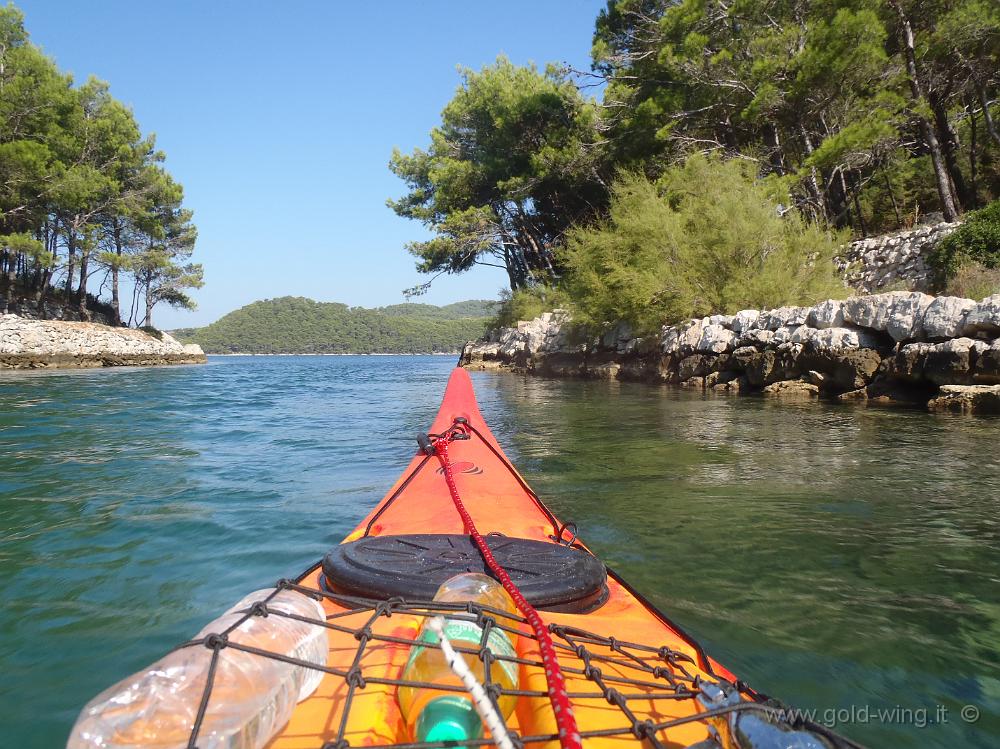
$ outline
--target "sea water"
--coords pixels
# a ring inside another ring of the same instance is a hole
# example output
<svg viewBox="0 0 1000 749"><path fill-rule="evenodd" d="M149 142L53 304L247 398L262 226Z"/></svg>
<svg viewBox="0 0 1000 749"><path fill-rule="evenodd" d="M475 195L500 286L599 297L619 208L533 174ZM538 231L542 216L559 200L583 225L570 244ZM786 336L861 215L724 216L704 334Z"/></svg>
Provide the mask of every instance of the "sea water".
<svg viewBox="0 0 1000 749"><path fill-rule="evenodd" d="M1000 735L1000 419L939 416L909 411L712 396L638 384L560 381L474 373L482 410L504 448L555 513L577 524L586 543L743 679L855 739L878 747L996 746ZM395 481L435 412L454 359L430 357L218 357L203 366L78 371L0 372L0 715L4 744L27 749L62 746L80 708L97 693L165 653L245 594L305 569L351 529Z"/></svg>

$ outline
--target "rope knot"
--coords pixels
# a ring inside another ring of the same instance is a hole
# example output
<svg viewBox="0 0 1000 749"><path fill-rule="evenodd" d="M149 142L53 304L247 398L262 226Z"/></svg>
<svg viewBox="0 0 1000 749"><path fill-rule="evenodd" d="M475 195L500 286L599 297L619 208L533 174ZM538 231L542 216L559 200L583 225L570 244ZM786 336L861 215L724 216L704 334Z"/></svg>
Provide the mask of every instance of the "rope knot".
<svg viewBox="0 0 1000 749"><path fill-rule="evenodd" d="M366 641L370 640L373 634L370 626L366 626L353 633L356 640L361 641L363 638Z"/></svg>
<svg viewBox="0 0 1000 749"><path fill-rule="evenodd" d="M269 613L269 610L265 601L261 600L253 603L249 609L249 613L254 616L267 617Z"/></svg>
<svg viewBox="0 0 1000 749"><path fill-rule="evenodd" d="M364 689L366 686L366 681L362 675L360 667L354 666L347 673L345 680L348 685L360 689Z"/></svg>
<svg viewBox="0 0 1000 749"><path fill-rule="evenodd" d="M220 650L228 646L228 637L226 634L212 633L207 635L204 642L206 648L214 650Z"/></svg>
<svg viewBox="0 0 1000 749"><path fill-rule="evenodd" d="M640 740L652 737L655 733L655 725L652 720L647 720L635 722L632 727L632 732L635 737Z"/></svg>
<svg viewBox="0 0 1000 749"><path fill-rule="evenodd" d="M501 687L499 683L495 682L491 682L483 687L489 696L493 701L498 701L501 694Z"/></svg>

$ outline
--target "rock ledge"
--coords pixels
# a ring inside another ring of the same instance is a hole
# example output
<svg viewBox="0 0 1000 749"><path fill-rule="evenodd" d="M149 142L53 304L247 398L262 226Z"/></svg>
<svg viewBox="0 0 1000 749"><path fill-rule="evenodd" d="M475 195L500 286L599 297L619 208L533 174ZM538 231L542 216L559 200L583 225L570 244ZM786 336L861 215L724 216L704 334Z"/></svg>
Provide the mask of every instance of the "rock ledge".
<svg viewBox="0 0 1000 749"><path fill-rule="evenodd" d="M158 338L143 331L94 323L30 319L12 315L0 315L0 368L98 367L205 363L207 357L197 344L184 345L165 333Z"/></svg>
<svg viewBox="0 0 1000 749"><path fill-rule="evenodd" d="M646 381L728 393L759 393L784 398L827 398L875 404L921 404L935 411L992 412L1000 398L1000 294L978 301L913 292L896 291L821 302L815 306L741 311L734 315L715 315L664 327L657 336L636 337L625 323L619 323L598 339L588 339L574 326L566 310L557 310L491 333L485 339L465 345L459 363L467 368L504 370L553 376Z"/></svg>

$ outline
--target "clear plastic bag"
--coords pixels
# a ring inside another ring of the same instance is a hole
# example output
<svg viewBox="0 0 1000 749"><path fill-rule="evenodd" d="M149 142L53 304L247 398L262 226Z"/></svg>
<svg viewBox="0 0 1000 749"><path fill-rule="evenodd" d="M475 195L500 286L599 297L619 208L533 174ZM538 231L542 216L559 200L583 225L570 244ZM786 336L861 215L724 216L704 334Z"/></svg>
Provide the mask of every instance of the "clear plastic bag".
<svg viewBox="0 0 1000 749"><path fill-rule="evenodd" d="M140 672L129 677L101 693L84 708L72 730L66 749L122 749L141 746L169 749L186 747L197 715L210 668L213 649L198 645L178 649ZM199 749L260 749L286 724L296 703L312 694L324 676L323 672L227 647L220 649L210 698L198 736ZM328 653L327 628L274 614L250 617L227 636L231 642L325 666ZM267 603L267 609L322 621L326 618L320 603L296 591L282 590ZM194 639L220 633L237 622L249 607L273 593L273 588L253 592L203 628Z"/></svg>

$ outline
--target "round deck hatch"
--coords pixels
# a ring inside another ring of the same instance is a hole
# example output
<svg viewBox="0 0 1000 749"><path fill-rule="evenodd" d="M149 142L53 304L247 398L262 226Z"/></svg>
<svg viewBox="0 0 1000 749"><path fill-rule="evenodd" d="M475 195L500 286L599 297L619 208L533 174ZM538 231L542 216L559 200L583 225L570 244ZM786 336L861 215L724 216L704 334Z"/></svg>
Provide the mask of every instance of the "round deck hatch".
<svg viewBox="0 0 1000 749"><path fill-rule="evenodd" d="M338 591L359 597L385 599L396 596L412 600L430 600L444 580L465 571L489 574L481 555L469 536L456 534L410 534L369 537L336 546L324 557L322 566L328 585ZM553 543L494 535L486 536L486 542L497 561L504 567L530 603L538 609L557 612L584 613L601 606L607 598L606 571L602 562L587 552Z"/></svg>

